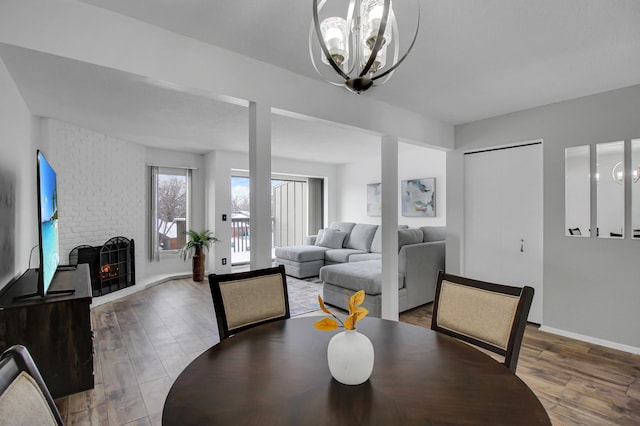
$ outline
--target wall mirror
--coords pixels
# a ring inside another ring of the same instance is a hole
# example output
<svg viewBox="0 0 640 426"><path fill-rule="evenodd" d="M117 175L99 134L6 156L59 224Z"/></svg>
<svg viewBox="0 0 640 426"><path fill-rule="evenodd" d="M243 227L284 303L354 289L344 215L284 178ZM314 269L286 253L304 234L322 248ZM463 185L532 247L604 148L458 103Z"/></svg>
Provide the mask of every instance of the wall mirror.
<svg viewBox="0 0 640 426"><path fill-rule="evenodd" d="M632 199L631 214L632 238L636 239L640 239L640 162L640 139L633 139L631 142L631 183L632 187L631 194Z"/></svg>
<svg viewBox="0 0 640 426"><path fill-rule="evenodd" d="M597 165L596 169L597 203L597 237L602 238L624 238L625 205L624 152L624 141L616 141L618 142L600 143L596 145L596 159Z"/></svg>
<svg viewBox="0 0 640 426"><path fill-rule="evenodd" d="M565 149L565 235L577 237L590 237L590 145L584 145L582 146L570 147Z"/></svg>

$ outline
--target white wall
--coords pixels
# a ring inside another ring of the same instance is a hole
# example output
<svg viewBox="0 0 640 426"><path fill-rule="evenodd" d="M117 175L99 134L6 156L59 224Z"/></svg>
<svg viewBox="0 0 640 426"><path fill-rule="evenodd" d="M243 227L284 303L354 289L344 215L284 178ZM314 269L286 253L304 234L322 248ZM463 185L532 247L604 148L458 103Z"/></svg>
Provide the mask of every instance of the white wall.
<svg viewBox="0 0 640 426"><path fill-rule="evenodd" d="M407 225L412 227L427 226L446 226L446 151L421 147L400 142L398 150L398 218L399 224ZM381 182L381 171L380 156L339 166L340 208L339 220L361 223L376 224L381 224L381 217L367 217L367 184ZM401 201L401 180L436 177L436 217L402 217Z"/></svg>
<svg viewBox="0 0 640 426"><path fill-rule="evenodd" d="M38 127L38 120L33 118L3 62L0 59L0 215L0 289L29 268L30 250L38 243L36 191L36 147L33 140ZM37 250L33 250L32 268L38 266Z"/></svg>
<svg viewBox="0 0 640 426"><path fill-rule="evenodd" d="M112 237L121 236L134 239L136 246L136 265L144 275L144 269L141 263L145 232L145 172L144 168L145 148L139 145L122 141L96 132L52 119L48 120L49 139L49 150L44 153L57 174L59 209L59 239L61 264L66 264L69 252L78 245L101 245Z"/></svg>
<svg viewBox="0 0 640 426"><path fill-rule="evenodd" d="M640 121L637 116L640 109L640 85L476 122L456 127L456 150L447 154L447 271L458 274L461 270L464 233L463 202L463 153L468 150L541 139L543 140L543 176L544 205L543 326L633 348L640 348L640 311L637 304L640 299L640 241L629 239L629 232L624 239L574 238L565 236L565 170L564 151L566 147L627 139L640 136Z"/></svg>

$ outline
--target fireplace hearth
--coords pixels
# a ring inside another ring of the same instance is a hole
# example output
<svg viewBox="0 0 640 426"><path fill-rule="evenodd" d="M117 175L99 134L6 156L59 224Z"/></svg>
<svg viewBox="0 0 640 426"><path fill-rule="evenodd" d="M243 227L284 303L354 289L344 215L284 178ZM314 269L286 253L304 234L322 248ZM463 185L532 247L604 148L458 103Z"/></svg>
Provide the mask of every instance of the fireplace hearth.
<svg viewBox="0 0 640 426"><path fill-rule="evenodd" d="M93 297L101 296L129 286L135 285L135 263L134 256L135 250L134 240L119 236L110 239L100 246L81 245L72 249L69 255L69 263L73 265L83 263L89 264Z"/></svg>

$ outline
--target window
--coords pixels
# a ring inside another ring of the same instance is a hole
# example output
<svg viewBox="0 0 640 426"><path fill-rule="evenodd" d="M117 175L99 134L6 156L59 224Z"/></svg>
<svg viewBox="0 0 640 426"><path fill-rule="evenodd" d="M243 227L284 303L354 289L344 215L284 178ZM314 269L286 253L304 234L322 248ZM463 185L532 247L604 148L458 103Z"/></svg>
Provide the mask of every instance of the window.
<svg viewBox="0 0 640 426"><path fill-rule="evenodd" d="M190 223L191 169L151 166L151 218L150 222L151 228L151 260L159 261L160 253L177 252L186 242L185 231L189 229Z"/></svg>

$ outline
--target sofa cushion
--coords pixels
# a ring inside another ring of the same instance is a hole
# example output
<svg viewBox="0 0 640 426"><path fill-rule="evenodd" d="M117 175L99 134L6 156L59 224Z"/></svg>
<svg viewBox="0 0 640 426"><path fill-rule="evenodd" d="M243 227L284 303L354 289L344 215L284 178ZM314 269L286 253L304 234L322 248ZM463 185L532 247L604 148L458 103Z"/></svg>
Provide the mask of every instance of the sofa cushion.
<svg viewBox="0 0 640 426"><path fill-rule="evenodd" d="M325 266L324 259L311 261L301 262L294 261L282 258L276 258L275 265L284 265L286 275L292 276L298 278L317 277L321 268Z"/></svg>
<svg viewBox="0 0 640 426"><path fill-rule="evenodd" d="M331 249L324 253L326 262L337 263L344 263L349 262L350 255L359 254L363 254L367 251L352 249Z"/></svg>
<svg viewBox="0 0 640 426"><path fill-rule="evenodd" d="M378 227L375 233L372 241L371 244L370 252L375 253L382 253L382 226L378 226Z"/></svg>
<svg viewBox="0 0 640 426"><path fill-rule="evenodd" d="M318 246L320 245L320 241L321 241L325 231L325 229L320 229L317 234L315 238L314 244Z"/></svg>
<svg viewBox="0 0 640 426"><path fill-rule="evenodd" d="M371 244L378 225L360 224L356 224L351 231L347 238L345 246L347 248L359 250L362 250L366 252L370 251Z"/></svg>
<svg viewBox="0 0 640 426"><path fill-rule="evenodd" d="M333 229L326 229L323 233L318 244L318 246L334 249L338 249L343 247L344 241L347 236L347 232L343 232Z"/></svg>
<svg viewBox="0 0 640 426"><path fill-rule="evenodd" d="M377 260L371 260L360 262L339 264L326 266L320 269L320 278L323 282L342 287L352 292L364 290L366 294L372 295L381 294L381 262ZM399 273L398 280L398 289L403 288L403 283L402 277Z"/></svg>
<svg viewBox="0 0 640 426"><path fill-rule="evenodd" d="M334 222L330 224L329 229L332 229L347 233L347 234L351 232L353 228L356 224L352 222Z"/></svg>
<svg viewBox="0 0 640 426"><path fill-rule="evenodd" d="M398 249L406 245L411 244L415 244L423 242L423 233L421 229L413 228L406 229L398 229Z"/></svg>
<svg viewBox="0 0 640 426"><path fill-rule="evenodd" d="M324 260L325 252L329 248L315 246L309 245L311 246L299 246L277 247L275 249L275 254L277 258L290 260L298 262L305 262L319 260Z"/></svg>
<svg viewBox="0 0 640 426"><path fill-rule="evenodd" d="M349 262L356 262L372 260L377 260L381 259L381 253L364 253L362 254L352 254L349 258Z"/></svg>
<svg viewBox="0 0 640 426"><path fill-rule="evenodd" d="M441 241L446 240L446 227L442 226L437 227L435 226L424 226L420 228L423 233L423 242Z"/></svg>

